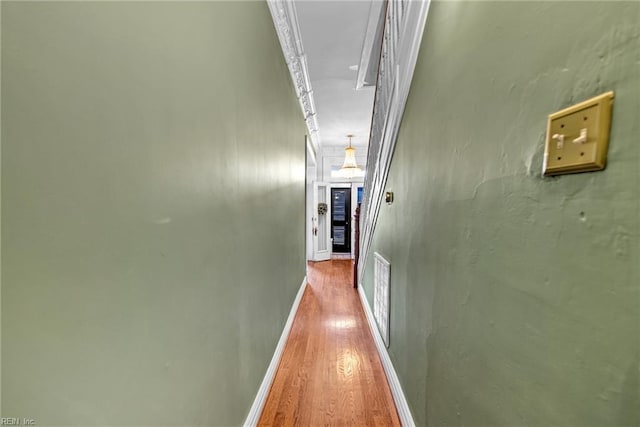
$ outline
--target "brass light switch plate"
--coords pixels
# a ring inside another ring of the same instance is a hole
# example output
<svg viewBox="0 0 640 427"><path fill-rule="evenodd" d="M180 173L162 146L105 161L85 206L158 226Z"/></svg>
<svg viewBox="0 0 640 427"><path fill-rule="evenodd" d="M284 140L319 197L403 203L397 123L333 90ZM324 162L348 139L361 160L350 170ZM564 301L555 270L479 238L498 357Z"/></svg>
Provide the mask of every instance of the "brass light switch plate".
<svg viewBox="0 0 640 427"><path fill-rule="evenodd" d="M601 95L549 115L543 165L543 172L545 176L600 170L605 168L608 148L612 105L614 92L608 92Z"/></svg>

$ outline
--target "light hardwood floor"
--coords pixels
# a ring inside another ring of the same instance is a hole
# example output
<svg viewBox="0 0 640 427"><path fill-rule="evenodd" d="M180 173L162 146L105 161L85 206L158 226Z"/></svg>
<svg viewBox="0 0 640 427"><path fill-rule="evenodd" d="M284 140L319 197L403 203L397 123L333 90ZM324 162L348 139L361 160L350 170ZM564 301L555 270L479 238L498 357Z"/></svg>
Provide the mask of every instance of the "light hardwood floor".
<svg viewBox="0 0 640 427"><path fill-rule="evenodd" d="M259 422L259 426L323 426L327 425L362 426L400 426L398 415L356 290L352 286L351 260L332 260L309 264L308 285L303 296L278 369Z"/></svg>

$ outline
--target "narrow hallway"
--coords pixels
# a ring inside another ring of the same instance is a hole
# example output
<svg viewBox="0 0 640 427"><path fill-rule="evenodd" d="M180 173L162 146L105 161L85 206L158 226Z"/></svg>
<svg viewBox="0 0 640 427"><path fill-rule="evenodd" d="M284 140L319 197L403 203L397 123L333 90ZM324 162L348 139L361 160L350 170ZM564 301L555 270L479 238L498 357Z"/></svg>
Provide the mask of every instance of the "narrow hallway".
<svg viewBox="0 0 640 427"><path fill-rule="evenodd" d="M385 426L400 425L394 403L356 290L351 285L351 260L334 260L309 264L308 286L305 291L273 383L259 422L260 426L277 425L381 425Z"/></svg>

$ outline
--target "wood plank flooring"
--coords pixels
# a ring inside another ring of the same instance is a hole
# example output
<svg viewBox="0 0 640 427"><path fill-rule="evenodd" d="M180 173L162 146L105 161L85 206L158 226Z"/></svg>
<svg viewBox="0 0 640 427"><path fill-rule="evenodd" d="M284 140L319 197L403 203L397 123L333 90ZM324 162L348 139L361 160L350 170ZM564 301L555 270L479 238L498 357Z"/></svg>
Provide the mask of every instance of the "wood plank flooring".
<svg viewBox="0 0 640 427"><path fill-rule="evenodd" d="M380 361L356 290L352 286L351 260L332 260L309 264L308 284L302 299L279 366L258 425L263 426L323 426L327 425L400 426L397 413L383 369Z"/></svg>

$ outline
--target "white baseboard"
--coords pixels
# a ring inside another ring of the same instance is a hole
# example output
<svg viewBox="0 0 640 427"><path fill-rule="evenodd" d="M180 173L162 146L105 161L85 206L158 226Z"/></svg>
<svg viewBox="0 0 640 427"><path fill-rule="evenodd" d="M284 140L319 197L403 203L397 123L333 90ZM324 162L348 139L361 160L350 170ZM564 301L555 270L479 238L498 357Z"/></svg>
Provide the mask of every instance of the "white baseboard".
<svg viewBox="0 0 640 427"><path fill-rule="evenodd" d="M307 278L305 276L300 287L293 303L288 317L270 363L264 377L244 424L245 427L252 427L257 425L273 381L289 334L307 283Z"/></svg>
<svg viewBox="0 0 640 427"><path fill-rule="evenodd" d="M363 308L382 364L386 375L401 423L402 427L416 427L399 380L392 363L376 324L374 316L368 303L363 288L359 284L358 290Z"/></svg>

